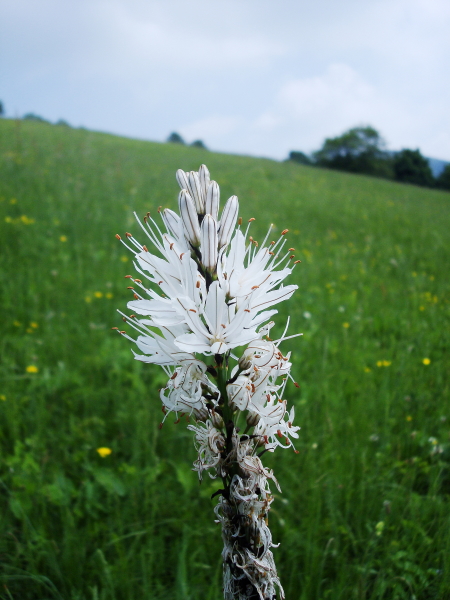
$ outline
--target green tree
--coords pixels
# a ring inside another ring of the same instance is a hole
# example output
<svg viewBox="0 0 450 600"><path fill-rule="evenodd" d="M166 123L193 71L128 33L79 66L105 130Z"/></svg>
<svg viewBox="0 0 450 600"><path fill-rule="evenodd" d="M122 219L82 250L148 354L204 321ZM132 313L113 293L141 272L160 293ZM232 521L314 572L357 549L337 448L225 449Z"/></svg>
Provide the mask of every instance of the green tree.
<svg viewBox="0 0 450 600"><path fill-rule="evenodd" d="M394 155L393 165L395 177L397 181L428 187L432 187L435 182L430 166L427 159L421 155L419 149L416 150L404 149Z"/></svg>
<svg viewBox="0 0 450 600"><path fill-rule="evenodd" d="M169 136L168 135L167 142L172 143L185 144L185 142L181 135L176 132L172 132Z"/></svg>
<svg viewBox="0 0 450 600"><path fill-rule="evenodd" d="M206 150L208 149L202 140L196 140L189 144L193 147L194 147Z"/></svg>
<svg viewBox="0 0 450 600"><path fill-rule="evenodd" d="M436 180L436 185L440 188L446 190L450 190L450 163L445 166L445 167Z"/></svg>
<svg viewBox="0 0 450 600"><path fill-rule="evenodd" d="M384 141L377 130L370 126L352 128L336 138L327 138L321 149L313 154L316 163L320 166L358 173L362 173L384 177L391 178L393 174L390 155L384 149L385 145Z"/></svg>
<svg viewBox="0 0 450 600"><path fill-rule="evenodd" d="M300 151L290 151L288 160L290 161L300 163L298 164L310 165L314 164L313 160L309 156L304 153Z"/></svg>
<svg viewBox="0 0 450 600"><path fill-rule="evenodd" d="M5 112L3 103L4 102L0 101L0 117L4 116Z"/></svg>

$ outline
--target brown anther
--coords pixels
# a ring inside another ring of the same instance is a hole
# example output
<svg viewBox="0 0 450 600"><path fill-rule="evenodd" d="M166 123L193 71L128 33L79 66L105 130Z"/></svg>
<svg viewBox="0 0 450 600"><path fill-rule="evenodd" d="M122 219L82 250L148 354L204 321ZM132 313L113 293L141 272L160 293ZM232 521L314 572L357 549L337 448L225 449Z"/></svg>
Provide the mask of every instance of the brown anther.
<svg viewBox="0 0 450 600"><path fill-rule="evenodd" d="M158 213L162 212L161 211L162 206L163 205L159 206L157 210L158 210Z"/></svg>
<svg viewBox="0 0 450 600"><path fill-rule="evenodd" d="M180 418L178 418L174 423L174 424L178 424L180 422Z"/></svg>
<svg viewBox="0 0 450 600"><path fill-rule="evenodd" d="M128 317L130 318L136 318L136 316L137 315L133 314Z"/></svg>
<svg viewBox="0 0 450 600"><path fill-rule="evenodd" d="M142 248L145 252L149 252L147 247L145 246L147 245L143 245Z"/></svg>
<svg viewBox="0 0 450 600"><path fill-rule="evenodd" d="M127 275L123 277L125 278L129 278L129 279L133 277L131 275Z"/></svg>
<svg viewBox="0 0 450 600"><path fill-rule="evenodd" d="M120 334L124 335L125 333L126 335L126 331L122 330L124 331L120 331Z"/></svg>
<svg viewBox="0 0 450 600"><path fill-rule="evenodd" d="M239 217L238 220L238 225L242 225L242 217Z"/></svg>
<svg viewBox="0 0 450 600"><path fill-rule="evenodd" d="M278 428L277 433L277 435L281 438L283 437L281 432Z"/></svg>
<svg viewBox="0 0 450 600"><path fill-rule="evenodd" d="M177 372L174 372L170 378L172 380L176 378L177 374Z"/></svg>
<svg viewBox="0 0 450 600"><path fill-rule="evenodd" d="M271 341L273 341L272 337L271 339L267 334L266 336L266 340Z"/></svg>
<svg viewBox="0 0 450 600"><path fill-rule="evenodd" d="M162 280L158 282L158 285L161 285L163 282L163 280Z"/></svg>
<svg viewBox="0 0 450 600"><path fill-rule="evenodd" d="M151 213L149 211L148 213L147 211L146 215L149 219Z"/></svg>
<svg viewBox="0 0 450 600"><path fill-rule="evenodd" d="M131 238L129 237L133 237L131 233L127 232L126 233L126 237Z"/></svg>
<svg viewBox="0 0 450 600"><path fill-rule="evenodd" d="M163 425L163 423L161 422L158 427L159 427L160 431L162 429Z"/></svg>
<svg viewBox="0 0 450 600"><path fill-rule="evenodd" d="M122 319L125 323L127 321L126 317L122 317Z"/></svg>
<svg viewBox="0 0 450 600"><path fill-rule="evenodd" d="M268 444L269 443L268 436L266 435L263 436L264 442L266 444Z"/></svg>
<svg viewBox="0 0 450 600"><path fill-rule="evenodd" d="M269 244L272 245L276 244L275 243L275 241L273 241Z"/></svg>
<svg viewBox="0 0 450 600"><path fill-rule="evenodd" d="M296 382L294 382L294 386L297 388L300 388L300 385Z"/></svg>
<svg viewBox="0 0 450 600"><path fill-rule="evenodd" d="M291 260L295 258L295 255L291 255L290 257L290 261Z"/></svg>
<svg viewBox="0 0 450 600"><path fill-rule="evenodd" d="M270 255L274 256L274 252L269 252Z"/></svg>
<svg viewBox="0 0 450 600"><path fill-rule="evenodd" d="M117 327L113 327L110 329L115 330L119 331L118 330L118 328Z"/></svg>
<svg viewBox="0 0 450 600"><path fill-rule="evenodd" d="M171 243L170 245L170 249L171 251L174 245L174 243Z"/></svg>
<svg viewBox="0 0 450 600"><path fill-rule="evenodd" d="M147 217L148 216L144 216L143 219L146 224L148 219Z"/></svg>
<svg viewBox="0 0 450 600"><path fill-rule="evenodd" d="M135 288L131 286L127 286L127 289L133 289Z"/></svg>
<svg viewBox="0 0 450 600"><path fill-rule="evenodd" d="M286 436L285 435L285 440L286 444L290 445L291 443L288 437Z"/></svg>
<svg viewBox="0 0 450 600"><path fill-rule="evenodd" d="M295 251L295 248L289 248L288 251Z"/></svg>
<svg viewBox="0 0 450 600"><path fill-rule="evenodd" d="M197 312L195 309L189 309L190 312L198 313Z"/></svg>
<svg viewBox="0 0 450 600"><path fill-rule="evenodd" d="M294 453L299 454L299 451L298 450L294 450Z"/></svg>
<svg viewBox="0 0 450 600"><path fill-rule="evenodd" d="M248 221L249 223L255 221L253 220L257 220L254 218L250 218Z"/></svg>
<svg viewBox="0 0 450 600"><path fill-rule="evenodd" d="M246 312L250 313L251 311L248 309L244 309L244 312Z"/></svg>
<svg viewBox="0 0 450 600"><path fill-rule="evenodd" d="M286 234L289 230L290 229L285 229L281 232L280 236L281 234L281 236Z"/></svg>
<svg viewBox="0 0 450 600"><path fill-rule="evenodd" d="M221 325L225 330L226 326L227 325L222 324Z"/></svg>
<svg viewBox="0 0 450 600"><path fill-rule="evenodd" d="M196 288L200 288L201 285L199 280L198 282L197 280L196 284Z"/></svg>
<svg viewBox="0 0 450 600"><path fill-rule="evenodd" d="M135 293L133 295L136 300L139 300L140 299L138 295Z"/></svg>
<svg viewBox="0 0 450 600"><path fill-rule="evenodd" d="M250 289L254 290L252 289L258 289L259 287L257 284L256 286L254 286Z"/></svg>
<svg viewBox="0 0 450 600"><path fill-rule="evenodd" d="M116 234L115 237L119 240L121 240L121 236L118 234Z"/></svg>
<svg viewBox="0 0 450 600"><path fill-rule="evenodd" d="M181 260L183 256L185 253L182 253L180 256L180 260Z"/></svg>
<svg viewBox="0 0 450 600"><path fill-rule="evenodd" d="M252 242L253 242L253 237L251 236L249 236L249 241Z"/></svg>
<svg viewBox="0 0 450 600"><path fill-rule="evenodd" d="M298 260L293 263L296 264L303 262L300 260Z"/></svg>
<svg viewBox="0 0 450 600"><path fill-rule="evenodd" d="M251 386L252 393L255 393L256 389L255 385L252 383Z"/></svg>
<svg viewBox="0 0 450 600"><path fill-rule="evenodd" d="M227 280L227 273L224 272L223 275L224 279Z"/></svg>
<svg viewBox="0 0 450 600"><path fill-rule="evenodd" d="M252 243L256 246L254 247L258 247L258 243L255 239Z"/></svg>
<svg viewBox="0 0 450 600"><path fill-rule="evenodd" d="M165 413L166 415L166 411L167 412L165 407L163 404L161 408L164 415Z"/></svg>
<svg viewBox="0 0 450 600"><path fill-rule="evenodd" d="M134 279L134 282L141 284L142 284L142 281L139 279Z"/></svg>

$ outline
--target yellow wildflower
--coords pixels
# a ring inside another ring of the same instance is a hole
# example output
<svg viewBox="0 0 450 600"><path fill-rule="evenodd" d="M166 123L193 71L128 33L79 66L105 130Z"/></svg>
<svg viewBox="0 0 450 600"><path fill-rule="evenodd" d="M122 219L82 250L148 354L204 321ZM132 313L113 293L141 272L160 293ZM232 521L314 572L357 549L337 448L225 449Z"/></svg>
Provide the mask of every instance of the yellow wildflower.
<svg viewBox="0 0 450 600"><path fill-rule="evenodd" d="M103 293L99 291L98 291L94 292L95 299L96 298L101 298L103 297Z"/></svg>
<svg viewBox="0 0 450 600"><path fill-rule="evenodd" d="M26 367L26 372L32 374L38 373L39 370L37 366L33 365L30 365Z"/></svg>
<svg viewBox="0 0 450 600"><path fill-rule="evenodd" d="M0 394L0 401L6 401L6 395L2 394Z"/></svg>
<svg viewBox="0 0 450 600"><path fill-rule="evenodd" d="M345 322L341 325L345 328L348 329L350 326L351 325L347 322Z"/></svg>
<svg viewBox="0 0 450 600"><path fill-rule="evenodd" d="M107 299L111 299L113 298L113 294L111 292L107 292L105 295L105 296Z"/></svg>
<svg viewBox="0 0 450 600"><path fill-rule="evenodd" d="M407 415L406 417L406 421L409 422L410 422L414 419L413 418L411 415Z"/></svg>
<svg viewBox="0 0 450 600"><path fill-rule="evenodd" d="M428 365L432 362L431 361L429 358L424 358L422 361L422 362L424 365Z"/></svg>
<svg viewBox="0 0 450 600"><path fill-rule="evenodd" d="M368 373L371 372L372 369L368 367L365 367L364 370L364 372Z"/></svg>
<svg viewBox="0 0 450 600"><path fill-rule="evenodd" d="M112 450L110 448L106 447L101 447L96 449L97 453L103 458L107 457L108 456L112 453Z"/></svg>
<svg viewBox="0 0 450 600"><path fill-rule="evenodd" d="M125 263L128 262L129 258L126 256L122 256L121 255L120 260Z"/></svg>
<svg viewBox="0 0 450 600"><path fill-rule="evenodd" d="M63 235L62 234L59 238L60 241L63 242L67 242L68 239L67 236Z"/></svg>
<svg viewBox="0 0 450 600"><path fill-rule="evenodd" d="M37 329L39 326L37 322L30 322L30 327L34 329Z"/></svg>

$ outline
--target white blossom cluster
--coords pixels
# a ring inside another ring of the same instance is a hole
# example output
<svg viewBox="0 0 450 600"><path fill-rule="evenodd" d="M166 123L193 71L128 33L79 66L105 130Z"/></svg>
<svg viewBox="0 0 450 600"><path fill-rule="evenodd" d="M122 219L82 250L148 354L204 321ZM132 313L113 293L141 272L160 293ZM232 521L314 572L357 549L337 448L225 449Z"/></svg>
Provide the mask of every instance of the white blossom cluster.
<svg viewBox="0 0 450 600"><path fill-rule="evenodd" d="M286 333L278 340L271 340L269 334L273 325L274 305L291 297L297 286L282 284L295 265L292 247L285 251L287 229L283 231L277 241L269 241L272 226L260 246L249 234L252 218L244 230L238 214L239 204L236 195L228 199L219 217L220 192L218 184L211 180L208 169L203 164L197 172L177 171L177 179L181 189L178 199L179 214L169 209L159 210L162 221L161 226L147 213L141 226L151 243L152 252L127 232L125 241L118 237L135 256L134 266L142 279L129 276L134 300L128 303L131 315L121 313L124 320L139 333L136 339L121 331L140 351L134 355L137 360L162 365L168 376L167 385L159 392L166 418L169 413L192 416L197 423L188 427L194 432L198 456L193 466L201 479L205 469L212 478L221 477L225 486L216 509L224 540L224 592L227 599L256 597L255 592L263 600L276 598L275 585L284 597L270 549L273 541L265 521L272 500L268 479L278 485L272 473L264 467L255 452L259 449L272 451L278 446L290 448L299 428L293 425L294 408L289 411L282 397L291 369L290 357L282 354L279 345ZM245 433L239 437L238 420L245 424Z"/></svg>

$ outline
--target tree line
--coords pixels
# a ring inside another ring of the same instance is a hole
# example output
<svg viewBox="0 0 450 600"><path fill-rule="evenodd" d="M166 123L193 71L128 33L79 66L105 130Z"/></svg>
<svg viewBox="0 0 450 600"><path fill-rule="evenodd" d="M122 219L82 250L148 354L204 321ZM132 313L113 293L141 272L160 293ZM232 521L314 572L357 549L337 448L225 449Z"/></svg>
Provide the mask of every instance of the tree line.
<svg viewBox="0 0 450 600"><path fill-rule="evenodd" d="M418 150L404 149L398 152L390 152L385 149L385 142L377 130L370 126L352 128L335 138L327 138L320 149L308 155L300 151L291 151L288 160L302 164L370 175L421 186L450 190L450 163L445 167L438 177L434 177L428 161Z"/></svg>

